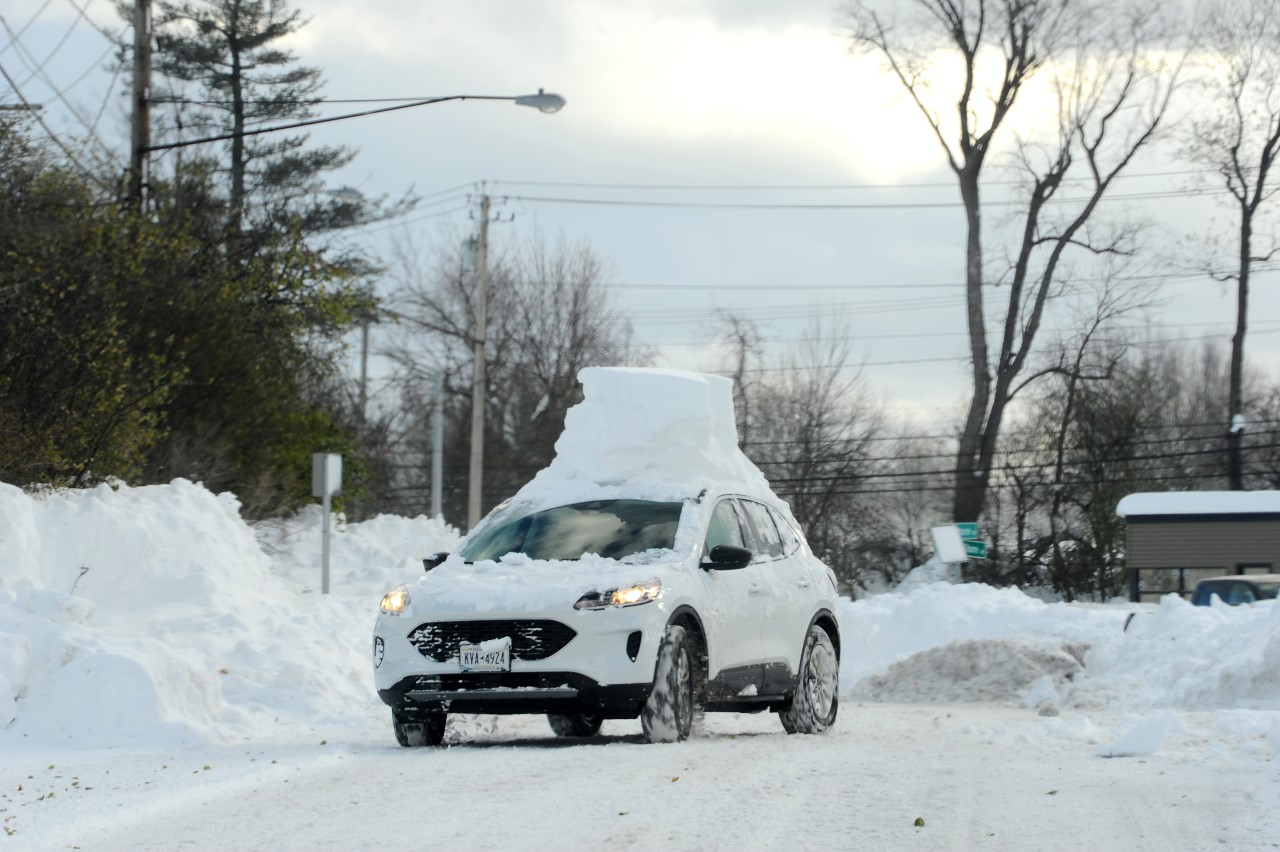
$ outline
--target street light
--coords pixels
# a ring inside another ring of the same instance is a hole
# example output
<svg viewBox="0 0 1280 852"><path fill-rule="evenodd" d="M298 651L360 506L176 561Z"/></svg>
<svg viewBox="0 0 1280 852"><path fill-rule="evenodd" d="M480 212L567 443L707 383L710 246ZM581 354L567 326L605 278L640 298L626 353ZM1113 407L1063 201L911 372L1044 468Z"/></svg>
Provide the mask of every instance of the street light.
<svg viewBox="0 0 1280 852"><path fill-rule="evenodd" d="M155 145L144 146L141 151L148 153L229 140L236 138L258 135L373 115L450 101L481 100L513 102L517 105L532 107L549 114L559 111L565 104L564 98L554 93L547 93L540 88L536 94L516 96L458 95L427 98L400 104L358 112L306 120L286 124Z"/></svg>
<svg viewBox="0 0 1280 852"><path fill-rule="evenodd" d="M334 116L305 120L286 124L160 144L149 144L149 102L143 94L139 103L135 104L133 148L131 152L129 197L141 208L145 203L143 194L148 170L148 155L152 153L305 127L450 101L480 100L509 101L521 106L533 107L544 113L555 113L565 105L565 98L553 93L546 93L541 87L536 94L515 96L469 95L458 95L427 98L380 108ZM136 70L134 79L140 79Z"/></svg>
<svg viewBox="0 0 1280 852"><path fill-rule="evenodd" d="M544 113L549 114L559 111L565 104L565 100L559 95L552 93L546 93L540 88L537 94L520 96L513 99L516 105L533 107Z"/></svg>

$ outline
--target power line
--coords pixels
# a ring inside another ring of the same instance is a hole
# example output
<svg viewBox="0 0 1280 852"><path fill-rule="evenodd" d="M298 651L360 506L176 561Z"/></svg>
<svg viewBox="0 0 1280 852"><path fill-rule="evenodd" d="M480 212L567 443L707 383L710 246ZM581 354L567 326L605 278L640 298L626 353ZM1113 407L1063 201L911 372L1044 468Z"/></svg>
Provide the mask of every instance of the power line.
<svg viewBox="0 0 1280 852"><path fill-rule="evenodd" d="M0 15L0 24L9 35L17 56L31 72L24 84L37 77L48 86L54 95L66 108L69 113L87 130L90 140L99 148L98 153L94 155L98 162L112 165L116 163L115 155L96 134L96 122L91 123L85 118L67 96L66 92L84 80L113 49L110 45L105 53L68 86L60 88L44 71L44 66L59 52L79 23L79 18L74 19L62 37L54 46L43 61L37 61L36 57L22 44L19 33L15 33L3 15Z"/></svg>
<svg viewBox="0 0 1280 852"><path fill-rule="evenodd" d="M78 15L88 25L106 38L113 45L117 44L122 40L123 35L127 28L122 26L118 31L113 32L100 25L87 15L87 8L93 0L87 0L83 7L74 0L68 0L68 2L76 11Z"/></svg>
<svg viewBox="0 0 1280 852"><path fill-rule="evenodd" d="M110 191L110 187L105 184L95 173L84 166L70 149L61 141L44 120L39 110L33 107L24 97L13 79L0 63L0 73L5 79L20 102L34 115L36 120L48 135L49 139L56 145L81 172L84 176L96 183L103 190Z"/></svg>
<svg viewBox="0 0 1280 852"><path fill-rule="evenodd" d="M856 343L875 340L901 340L967 337L967 331L949 332L919 332L872 334L851 333L847 335L831 337L812 336L800 337L783 337L760 334L758 340L763 344L808 343L826 344L831 343ZM1119 345L1136 348L1155 348L1174 343L1230 338L1231 333L1205 334L1179 337L1163 337L1153 340L1133 340L1125 338L1095 338L1100 344ZM708 346L731 345L721 341L704 338L694 340L660 341L653 345L666 346ZM1267 321L1250 321L1249 336L1266 335L1280 333L1280 328L1254 328L1255 323L1262 325L1280 320ZM1217 322L1166 324L1161 328L1202 327L1218 325L1234 326L1234 322L1221 321ZM1144 326L1115 326L1112 330L1117 332L1145 330ZM1045 329L1045 334L1064 333L1072 329Z"/></svg>
<svg viewBox="0 0 1280 852"><path fill-rule="evenodd" d="M656 191L833 191L907 189L956 189L956 182L825 184L761 184L757 185L741 184L707 184L605 183L516 180L498 179L493 182L495 186L523 186L549 188ZM1117 177L1126 180L1159 177L1187 176L1201 174L1217 174L1212 168L1141 173L1123 173ZM990 179L983 181L983 185L1023 185L1026 181L1018 179ZM1064 180L1064 183L1083 182L1084 178Z"/></svg>
<svg viewBox="0 0 1280 852"><path fill-rule="evenodd" d="M834 203L731 202L667 201L632 199L601 199L572 197L526 196L515 195L504 197L508 201L525 203L623 207L628 208L705 209L771 210L818 211L822 212L839 211L946 209L964 208L964 203L959 201L933 202ZM1198 197L1227 194L1226 190L1216 189L1104 195L1101 201L1159 200L1164 199ZM1026 203L1021 200L995 200L981 202L981 208L1020 206ZM1088 203L1090 198L1062 198L1050 200L1055 204Z"/></svg>
<svg viewBox="0 0 1280 852"><path fill-rule="evenodd" d="M958 280L953 282L916 283L912 282L876 283L853 282L841 283L808 283L780 282L759 284L731 283L700 284L694 283L654 283L600 282L601 286L612 289L678 291L758 290L763 291L794 290L821 290L844 291L874 289L962 289L967 286L964 282ZM1121 280L1128 282L1197 282L1222 283L1204 271L1171 272L1124 276ZM1097 276L1074 276L1061 279L1060 283L1067 285L1103 284L1113 279ZM1280 271L1280 264L1260 264L1251 267L1251 273L1259 274ZM1007 283L996 281L983 281L984 289L1000 290L1009 287Z"/></svg>
<svg viewBox="0 0 1280 852"><path fill-rule="evenodd" d="M39 18L51 4L52 0L44 0L41 6L36 10L28 21L18 30L16 35L11 35L10 42L0 49L0 55L1 55L15 45L17 38L24 34Z"/></svg>

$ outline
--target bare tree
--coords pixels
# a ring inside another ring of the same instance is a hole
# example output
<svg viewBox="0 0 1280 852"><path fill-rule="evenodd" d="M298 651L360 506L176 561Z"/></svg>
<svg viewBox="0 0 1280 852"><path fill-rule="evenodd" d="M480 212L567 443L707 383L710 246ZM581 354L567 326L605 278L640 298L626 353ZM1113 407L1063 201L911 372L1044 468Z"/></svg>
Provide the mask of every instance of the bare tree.
<svg viewBox="0 0 1280 852"><path fill-rule="evenodd" d="M763 350L763 339L755 323L739 315L729 312L720 312L719 325L715 332L715 342L730 348L734 361L731 376L734 383L733 392L736 423L740 445L744 446L750 443L752 424L752 404L751 381L748 374L749 365L761 358Z"/></svg>
<svg viewBox="0 0 1280 852"><path fill-rule="evenodd" d="M866 560L863 548L881 527L871 502L860 497L867 475L879 469L880 462L873 459L872 443L883 428L883 414L865 389L860 373L852 362L850 334L837 323L830 327L815 321L804 342L783 357L779 366L763 368L759 378L739 387L750 417L743 431L752 438L743 442L744 452L761 467L779 495L786 499L813 547L851 589L855 584ZM760 337L751 321L739 319L728 324L735 340L735 370L744 362L750 342Z"/></svg>
<svg viewBox="0 0 1280 852"><path fill-rule="evenodd" d="M953 511L956 520L973 521L982 513L1006 409L1017 393L1043 373L1024 375L1050 301L1062 293L1068 252L1101 255L1131 251L1132 231L1090 228L1096 208L1117 177L1155 136L1167 109L1178 71L1150 46L1149 11L1071 0L914 0L895 3L855 0L851 12L853 49L879 55L925 118L957 179L965 214L966 238L965 282L973 393L957 446ZM1014 165L1024 177L1025 198L1009 235L984 232L981 180L1000 136L1006 138ZM1035 77L1045 77L1056 106L1056 124L1048 134L1019 130L1009 116ZM1007 287L995 332L997 342L993 357L983 285ZM949 92L937 83L939 64L950 61L948 81L959 80ZM1006 265L997 270L991 258L1005 253ZM954 103L954 115L946 118L940 103ZM1061 195L1066 186L1073 186L1073 197Z"/></svg>
<svg viewBox="0 0 1280 852"><path fill-rule="evenodd" d="M504 250L491 251L485 345L487 384L485 425L486 467L484 505L486 509L515 491L551 460L567 409L582 398L576 375L584 367L598 365L641 365L649 359L647 351L633 344L630 324L612 303L605 285L611 273L606 262L587 244L562 237L551 243L535 232ZM401 454L410 476L420 481L426 454L424 422L434 406L434 389L439 376L444 378L446 459L468 457L473 340L474 266L464 241L453 241L462 248L432 252L403 239L391 268L399 288L395 302L404 339L389 353L399 366L400 405L403 410ZM465 518L466 468L445 463L445 516Z"/></svg>
<svg viewBox="0 0 1280 852"><path fill-rule="evenodd" d="M1217 170L1239 214L1234 271L1217 277L1237 282L1237 317L1231 352L1231 366L1227 420L1228 482L1232 491L1245 488L1242 454L1244 427L1243 371L1250 279L1253 264L1274 257L1278 247L1274 235L1259 241L1256 229L1261 210L1277 190L1267 182L1280 149L1280 3L1275 0L1235 0L1215 3L1206 22L1207 65L1204 76L1210 99L1207 110L1191 125L1193 134L1188 148L1193 159Z"/></svg>

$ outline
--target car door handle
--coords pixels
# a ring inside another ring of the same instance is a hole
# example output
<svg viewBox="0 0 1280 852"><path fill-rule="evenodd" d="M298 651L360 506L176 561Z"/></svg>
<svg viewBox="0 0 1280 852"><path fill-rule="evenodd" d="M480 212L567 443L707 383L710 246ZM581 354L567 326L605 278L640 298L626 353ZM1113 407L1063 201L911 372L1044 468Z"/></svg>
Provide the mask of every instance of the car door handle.
<svg viewBox="0 0 1280 852"><path fill-rule="evenodd" d="M749 594L755 596L766 595L766 589L759 585L753 584L749 588Z"/></svg>
<svg viewBox="0 0 1280 852"><path fill-rule="evenodd" d="M811 585L809 581L801 579L797 583L798 588L809 588Z"/></svg>

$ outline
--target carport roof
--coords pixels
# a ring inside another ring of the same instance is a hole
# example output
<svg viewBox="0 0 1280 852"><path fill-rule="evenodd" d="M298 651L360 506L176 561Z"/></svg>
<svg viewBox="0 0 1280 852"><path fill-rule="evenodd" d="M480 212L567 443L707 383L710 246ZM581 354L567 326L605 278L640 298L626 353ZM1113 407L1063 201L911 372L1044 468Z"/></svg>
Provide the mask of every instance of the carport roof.
<svg viewBox="0 0 1280 852"><path fill-rule="evenodd" d="M1117 506L1117 515L1126 518L1140 516L1239 514L1280 514L1280 491L1196 491L1192 492L1162 492L1130 494L1121 499Z"/></svg>

